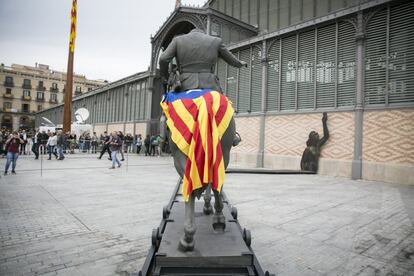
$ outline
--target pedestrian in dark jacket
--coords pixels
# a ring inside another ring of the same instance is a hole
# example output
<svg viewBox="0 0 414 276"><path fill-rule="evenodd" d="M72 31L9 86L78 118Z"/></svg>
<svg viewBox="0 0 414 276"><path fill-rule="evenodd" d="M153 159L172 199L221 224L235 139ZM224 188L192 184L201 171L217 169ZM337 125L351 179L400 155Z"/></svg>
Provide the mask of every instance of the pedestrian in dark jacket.
<svg viewBox="0 0 414 276"><path fill-rule="evenodd" d="M6 176L11 163L12 165L12 174L13 174L17 173L15 171L17 159L19 154L20 145L24 143L23 139L20 138L19 133L15 131L8 139L5 144L7 152L7 159L5 167L5 171L4 173Z"/></svg>
<svg viewBox="0 0 414 276"><path fill-rule="evenodd" d="M131 152L132 144L134 139L133 138L131 134L127 134L125 137L124 144L124 152L126 152L124 153Z"/></svg>
<svg viewBox="0 0 414 276"><path fill-rule="evenodd" d="M109 156L108 160L112 160L111 153L111 151L109 147L110 136L108 135L106 131L105 130L104 135L103 144L101 152L99 157L97 158L100 159L101 159L105 152L108 152Z"/></svg>
<svg viewBox="0 0 414 276"><path fill-rule="evenodd" d="M44 131L41 134L40 144L43 146L43 154L46 154L47 147L46 146L47 142L49 138L49 134Z"/></svg>
<svg viewBox="0 0 414 276"><path fill-rule="evenodd" d="M150 135L147 135L144 141L145 149L145 156L151 155L150 154Z"/></svg>
<svg viewBox="0 0 414 276"><path fill-rule="evenodd" d="M66 143L66 138L64 134L63 134L61 130L59 130L57 136L57 144L58 156L58 160L63 160L65 158L63 152L64 146Z"/></svg>
<svg viewBox="0 0 414 276"><path fill-rule="evenodd" d="M42 133L41 134L38 130L33 137L33 142L32 151L35 155L35 159L38 159L39 157L39 146L41 145Z"/></svg>

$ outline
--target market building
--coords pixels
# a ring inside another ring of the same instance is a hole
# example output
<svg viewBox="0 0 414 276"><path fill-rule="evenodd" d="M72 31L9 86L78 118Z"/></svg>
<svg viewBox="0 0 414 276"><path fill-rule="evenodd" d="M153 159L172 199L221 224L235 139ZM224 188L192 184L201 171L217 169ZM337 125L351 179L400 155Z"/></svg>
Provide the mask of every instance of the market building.
<svg viewBox="0 0 414 276"><path fill-rule="evenodd" d="M322 152L318 173L352 178L414 184L414 84L414 1L364 0L210 0L202 7L178 6L151 39L152 49L149 70L125 78L75 98L72 108L86 107L91 113L88 123L92 124L96 132L118 130L143 135L158 132L161 114L159 104L163 91L158 70L158 58L174 36L189 32L193 28L203 29L209 34L221 37L235 55L249 64L247 68L233 68L219 61L215 69L225 93L231 100L237 113L235 117L238 131L242 137L242 143L232 151L232 165L297 170L310 131L315 130L322 134L321 112L327 112L330 137ZM61 123L63 112L63 104L38 113L37 124L42 116Z"/></svg>

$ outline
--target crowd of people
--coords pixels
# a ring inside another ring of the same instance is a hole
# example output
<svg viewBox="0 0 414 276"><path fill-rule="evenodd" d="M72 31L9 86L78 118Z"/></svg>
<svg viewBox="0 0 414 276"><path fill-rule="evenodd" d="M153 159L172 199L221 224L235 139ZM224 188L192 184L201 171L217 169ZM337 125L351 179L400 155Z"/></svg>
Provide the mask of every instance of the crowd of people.
<svg viewBox="0 0 414 276"><path fill-rule="evenodd" d="M112 161L112 165L110 169L117 167L121 167L121 161L125 161L124 153L134 153L139 154L143 151L146 156L160 156L164 153L169 153L168 141L163 140L160 135L147 135L144 140L141 134L136 135L128 134L124 135L121 131L114 131L109 134L106 131L102 134L98 136L96 132L83 134L79 137L71 133L63 133L62 129L55 132L49 131L40 131L37 129L33 131L20 130L12 132L2 129L0 132L0 155L7 158L4 175L8 174L9 169L11 164L11 173L15 174L17 160L19 155L27 155L34 154L34 159L39 159L39 155L43 154L48 156L48 160L52 160L52 155L58 160L65 160L65 154L73 154L77 150L82 153L99 154L98 159L101 159L105 152L108 152L108 159ZM118 160L118 152L122 157Z"/></svg>

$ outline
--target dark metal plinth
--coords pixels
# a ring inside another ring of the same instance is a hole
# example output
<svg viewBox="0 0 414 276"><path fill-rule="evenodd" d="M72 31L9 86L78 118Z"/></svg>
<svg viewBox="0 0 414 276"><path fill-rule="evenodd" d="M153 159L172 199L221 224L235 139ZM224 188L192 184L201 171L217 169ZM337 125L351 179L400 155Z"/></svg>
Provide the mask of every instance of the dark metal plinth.
<svg viewBox="0 0 414 276"><path fill-rule="evenodd" d="M180 251L178 247L179 241L184 232L185 205L179 192L180 188L180 181L179 181L168 205L163 208L163 218L158 228L153 230L152 239L152 246L150 249L145 262L141 271L132 275L253 275L270 275L268 272L264 273L258 262L255 255L250 246L251 240L250 231L241 228L237 220L237 209L229 204L224 192L222 192L224 206L223 213L226 218L226 227L224 231L215 231L212 226L212 221L213 215L205 215L203 212L204 200L197 201L195 207L195 224L197 229L194 237L195 241L195 247L193 251L187 252ZM214 199L211 203L214 205Z"/></svg>
<svg viewBox="0 0 414 276"><path fill-rule="evenodd" d="M212 215L203 215L203 202L196 203L195 223L197 228L195 236L195 247L193 251L184 253L178 250L178 244L179 240L183 234L184 216L184 203L180 203L174 204L169 218L171 221L167 223L161 242L155 257L155 265L163 268L182 267L216 268L221 267L245 268L252 265L252 254L246 244L236 222L226 207L223 212L226 218L226 227L223 233L217 232L213 230L212 223Z"/></svg>

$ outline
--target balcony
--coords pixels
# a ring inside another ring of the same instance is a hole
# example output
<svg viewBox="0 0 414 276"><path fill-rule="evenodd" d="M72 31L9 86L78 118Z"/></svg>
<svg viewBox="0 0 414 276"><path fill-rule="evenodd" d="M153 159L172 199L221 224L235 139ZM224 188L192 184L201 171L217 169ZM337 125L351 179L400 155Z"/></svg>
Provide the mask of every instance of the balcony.
<svg viewBox="0 0 414 276"><path fill-rule="evenodd" d="M8 113L12 112L12 108L3 108L3 112Z"/></svg>
<svg viewBox="0 0 414 276"><path fill-rule="evenodd" d="M11 99L15 97L11 94L5 93L3 95L4 98Z"/></svg>
<svg viewBox="0 0 414 276"><path fill-rule="evenodd" d="M58 100L56 99L50 99L49 102L52 103L57 104L58 102Z"/></svg>
<svg viewBox="0 0 414 276"><path fill-rule="evenodd" d="M56 87L57 88L52 87L50 87L50 92L57 92L60 90Z"/></svg>
<svg viewBox="0 0 414 276"><path fill-rule="evenodd" d="M38 91L42 91L43 93L46 89L46 87L44 86L37 86L36 89Z"/></svg>
<svg viewBox="0 0 414 276"><path fill-rule="evenodd" d="M14 87L14 83L13 82L9 82L5 81L4 84L5 87L11 87L9 88Z"/></svg>
<svg viewBox="0 0 414 276"><path fill-rule="evenodd" d="M80 91L75 91L75 96L83 95L82 94L82 92Z"/></svg>
<svg viewBox="0 0 414 276"><path fill-rule="evenodd" d="M30 110L24 109L23 108L22 113L30 113Z"/></svg>
<svg viewBox="0 0 414 276"><path fill-rule="evenodd" d="M39 102L45 102L45 99L43 98L36 98L36 101Z"/></svg>
<svg viewBox="0 0 414 276"><path fill-rule="evenodd" d="M22 87L24 89L31 89L32 88L31 84L23 84Z"/></svg>
<svg viewBox="0 0 414 276"><path fill-rule="evenodd" d="M22 96L22 100L29 101L31 101L31 96Z"/></svg>

